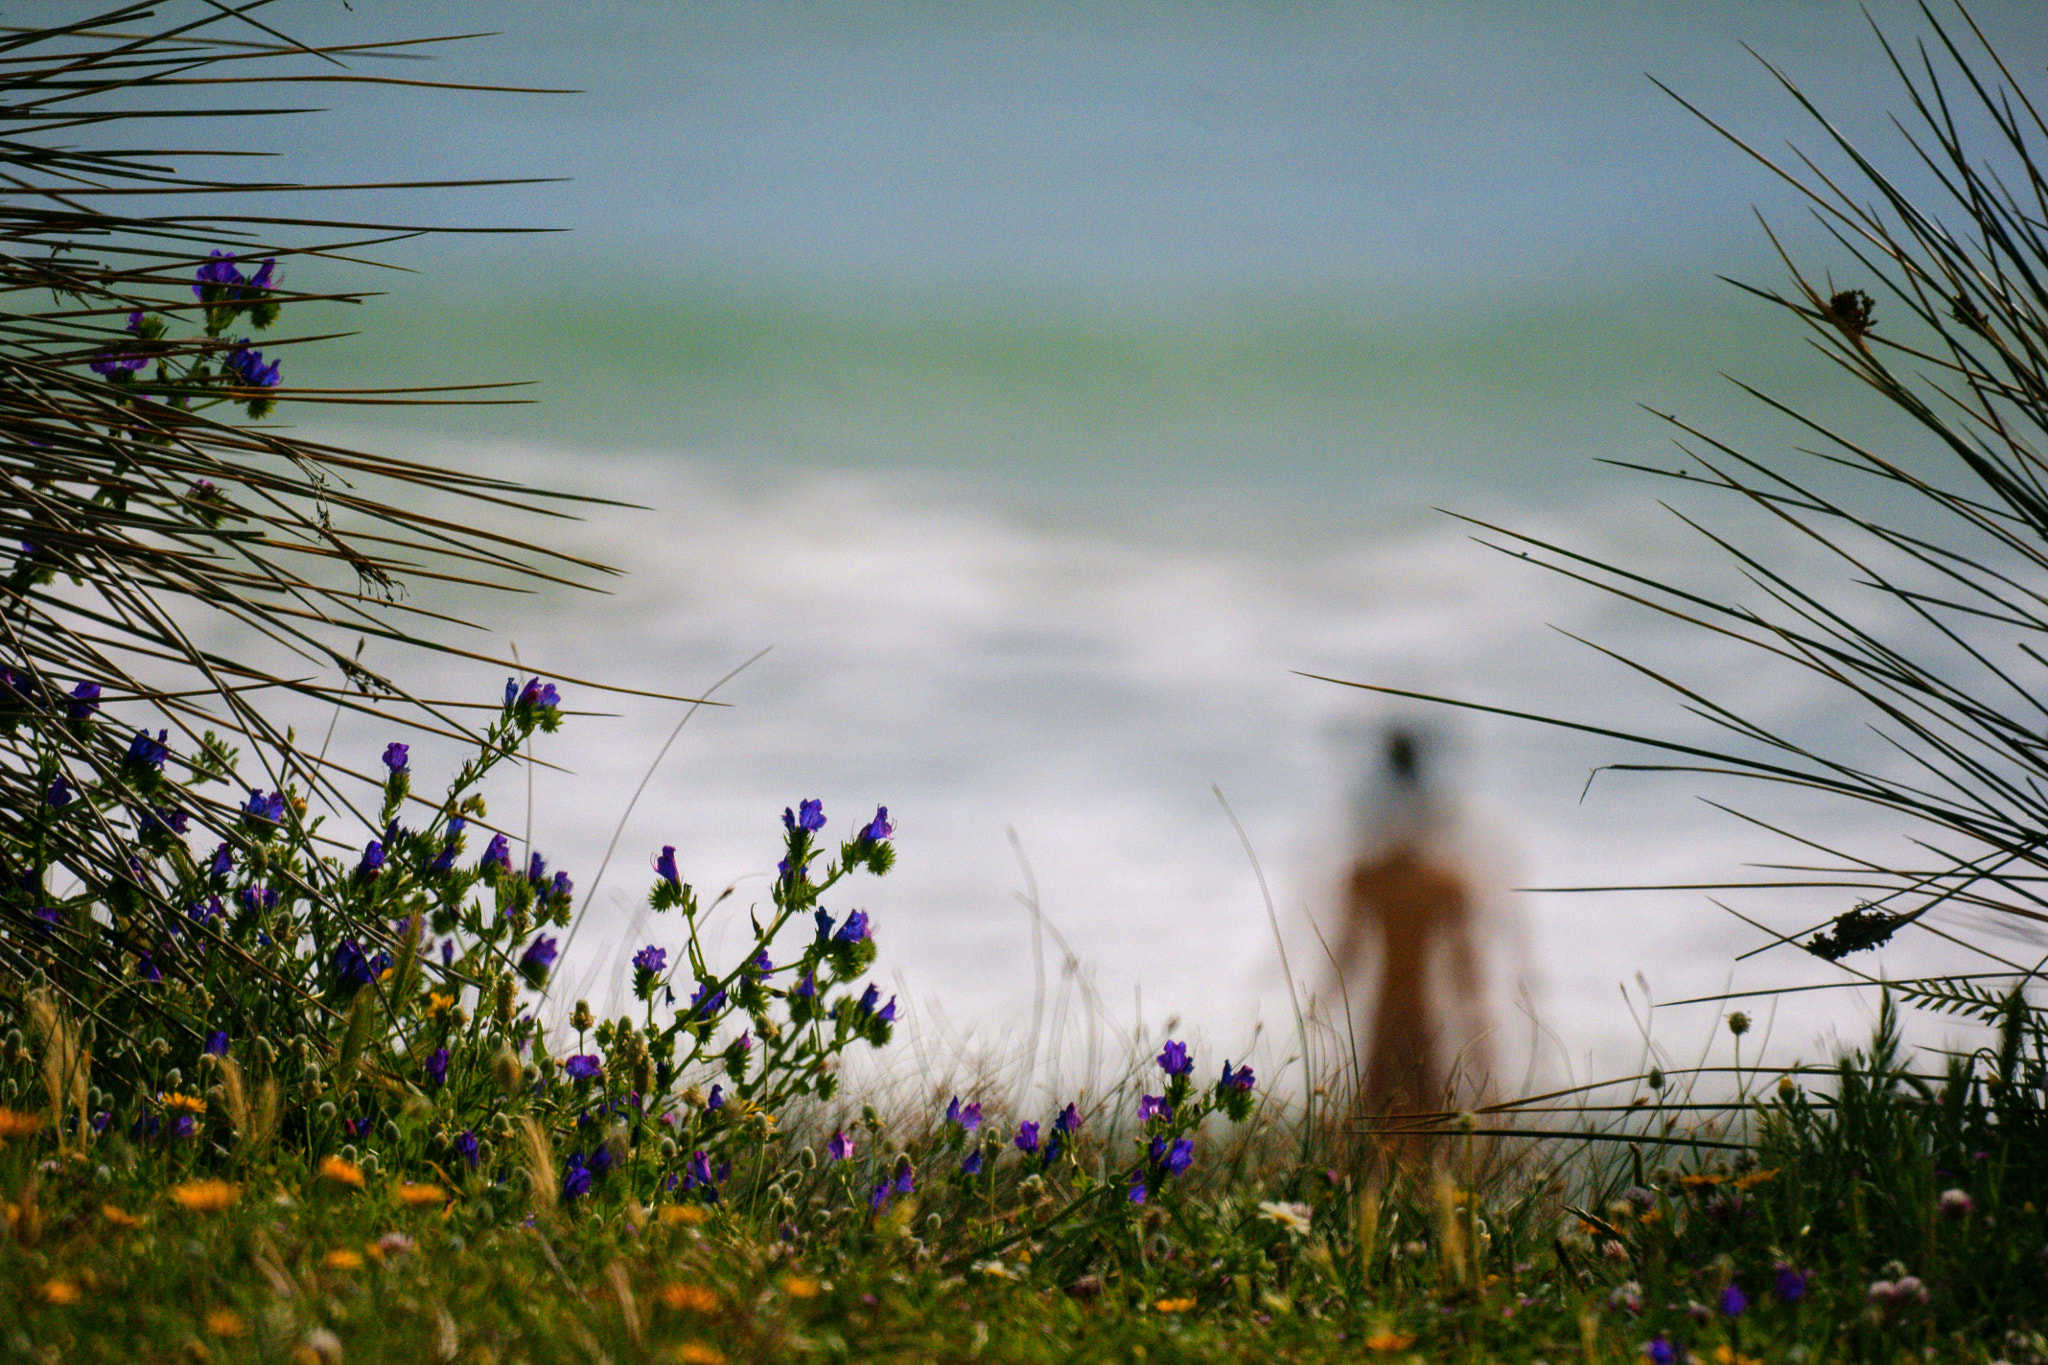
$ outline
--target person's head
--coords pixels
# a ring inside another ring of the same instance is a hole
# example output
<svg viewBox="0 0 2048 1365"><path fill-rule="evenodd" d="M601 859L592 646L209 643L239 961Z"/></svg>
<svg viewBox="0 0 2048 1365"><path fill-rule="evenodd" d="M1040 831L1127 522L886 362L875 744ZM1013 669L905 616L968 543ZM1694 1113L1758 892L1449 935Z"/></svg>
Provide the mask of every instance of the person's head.
<svg viewBox="0 0 2048 1365"><path fill-rule="evenodd" d="M1388 770L1396 787L1412 789L1422 785L1422 744L1419 736L1405 727L1395 726L1387 731L1385 746L1385 759Z"/></svg>

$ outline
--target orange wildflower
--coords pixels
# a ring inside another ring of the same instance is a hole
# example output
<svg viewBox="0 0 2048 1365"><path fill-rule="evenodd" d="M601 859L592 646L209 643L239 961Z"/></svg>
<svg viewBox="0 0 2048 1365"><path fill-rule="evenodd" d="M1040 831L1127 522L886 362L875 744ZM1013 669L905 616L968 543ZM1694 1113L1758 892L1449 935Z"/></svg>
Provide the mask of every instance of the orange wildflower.
<svg viewBox="0 0 2048 1365"><path fill-rule="evenodd" d="M343 1270L350 1271L360 1269L364 1264L364 1257L360 1252L347 1248L336 1248L326 1253L322 1261L323 1268L334 1270Z"/></svg>
<svg viewBox="0 0 2048 1365"><path fill-rule="evenodd" d="M14 1138L30 1136L39 1131L43 1124L43 1115L17 1112L0 1107L0 1139Z"/></svg>
<svg viewBox="0 0 2048 1365"><path fill-rule="evenodd" d="M713 1291L703 1286L672 1283L662 1286L657 1295L665 1305L675 1310L705 1313L714 1311L718 1306L718 1298Z"/></svg>
<svg viewBox="0 0 2048 1365"><path fill-rule="evenodd" d="M1738 1189L1746 1191L1771 1180L1779 1173L1778 1167L1765 1170L1761 1170L1736 1178L1733 1183Z"/></svg>
<svg viewBox="0 0 2048 1365"><path fill-rule="evenodd" d="M666 1225L699 1226L708 1220L709 1213L699 1205L668 1205L661 1209L659 1215L660 1221Z"/></svg>
<svg viewBox="0 0 2048 1365"><path fill-rule="evenodd" d="M207 1107L206 1100L202 1096L168 1093L159 1096L159 1102L166 1111L181 1110L196 1114L203 1114Z"/></svg>
<svg viewBox="0 0 2048 1365"><path fill-rule="evenodd" d="M409 1206L420 1206L442 1203L447 1197L446 1191L438 1185L402 1183L394 1187L393 1196L399 1203Z"/></svg>
<svg viewBox="0 0 2048 1365"><path fill-rule="evenodd" d="M128 1213L109 1203L102 1206L101 1212L104 1219L117 1227L132 1228L141 1226L143 1219Z"/></svg>
<svg viewBox="0 0 2048 1365"><path fill-rule="evenodd" d="M673 1358L681 1365L725 1365L726 1357L714 1347L698 1341L685 1341L674 1347Z"/></svg>
<svg viewBox="0 0 2048 1365"><path fill-rule="evenodd" d="M170 1198L181 1207L192 1212L212 1213L224 1211L235 1203L239 1196L239 1187L231 1182L219 1180L197 1180L171 1188Z"/></svg>
<svg viewBox="0 0 2048 1365"><path fill-rule="evenodd" d="M1163 1298L1157 1301L1154 1305L1155 1310L1162 1313L1181 1313L1193 1310L1197 1304L1197 1299L1190 1297L1185 1298Z"/></svg>
<svg viewBox="0 0 2048 1365"><path fill-rule="evenodd" d="M809 1277L793 1275L785 1278L781 1286L784 1293L792 1299L807 1300L816 1298L820 1292L820 1285L817 1280Z"/></svg>
<svg viewBox="0 0 2048 1365"><path fill-rule="evenodd" d="M68 1279L59 1277L48 1280L40 1286L39 1293L44 1302L53 1306L66 1306L77 1303L84 1296L76 1283Z"/></svg>
<svg viewBox="0 0 2048 1365"><path fill-rule="evenodd" d="M1414 1344L1416 1338L1414 1334L1387 1330L1382 1330L1366 1338L1364 1343L1371 1351L1387 1353L1405 1350Z"/></svg>
<svg viewBox="0 0 2048 1365"><path fill-rule="evenodd" d="M321 1159L318 1170L319 1177L333 1183L359 1189L364 1187L364 1176L359 1166L337 1155L330 1154Z"/></svg>
<svg viewBox="0 0 2048 1365"><path fill-rule="evenodd" d="M246 1326L242 1318L231 1310L222 1308L212 1310L207 1313L204 1320L205 1329L211 1334L223 1338L238 1338L246 1334Z"/></svg>

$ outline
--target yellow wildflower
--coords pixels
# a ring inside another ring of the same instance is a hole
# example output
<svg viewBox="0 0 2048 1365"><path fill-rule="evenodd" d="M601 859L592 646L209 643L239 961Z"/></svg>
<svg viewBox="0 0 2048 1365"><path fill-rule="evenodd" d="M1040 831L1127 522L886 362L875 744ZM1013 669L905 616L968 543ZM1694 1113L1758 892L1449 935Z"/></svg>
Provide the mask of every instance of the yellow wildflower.
<svg viewBox="0 0 2048 1365"><path fill-rule="evenodd" d="M1712 1357L1717 1365L1763 1365L1759 1359L1742 1355L1725 1344L1716 1347Z"/></svg>
<svg viewBox="0 0 2048 1365"><path fill-rule="evenodd" d="M698 1341L684 1341L673 1349L673 1359L681 1365L725 1365L726 1357L714 1347Z"/></svg>
<svg viewBox="0 0 2048 1365"><path fill-rule="evenodd" d="M104 1219L116 1227L131 1228L141 1226L143 1219L128 1213L113 1204L103 1204L101 1212Z"/></svg>
<svg viewBox="0 0 2048 1365"><path fill-rule="evenodd" d="M204 1320L205 1329L211 1334L223 1338L239 1338L246 1334L246 1326L242 1318L231 1310L222 1308L209 1311Z"/></svg>
<svg viewBox="0 0 2048 1365"><path fill-rule="evenodd" d="M360 1252L347 1248L337 1248L327 1252L322 1261L323 1268L334 1270L343 1270L350 1271L362 1268L364 1264L364 1257Z"/></svg>
<svg viewBox="0 0 2048 1365"><path fill-rule="evenodd" d="M706 1286L671 1283L661 1287L657 1295L665 1305L672 1309L705 1313L715 1311L718 1306L718 1296Z"/></svg>
<svg viewBox="0 0 2048 1365"><path fill-rule="evenodd" d="M1414 1344L1416 1338L1414 1334L1387 1330L1382 1330L1366 1338L1364 1343L1368 1349L1376 1352L1387 1353L1405 1350Z"/></svg>
<svg viewBox="0 0 2048 1365"><path fill-rule="evenodd" d="M204 1114L208 1105L202 1096L167 1093L159 1096L159 1102L166 1111L180 1110L196 1114Z"/></svg>
<svg viewBox="0 0 2048 1365"><path fill-rule="evenodd" d="M699 1226L708 1220L709 1214L703 1207L694 1205L668 1205L661 1209L659 1216L662 1223L668 1225Z"/></svg>
<svg viewBox="0 0 2048 1365"><path fill-rule="evenodd" d="M442 1203L447 1197L445 1189L437 1185L402 1183L394 1187L393 1194L397 1201L408 1206L418 1206Z"/></svg>
<svg viewBox="0 0 2048 1365"><path fill-rule="evenodd" d="M815 1278L793 1275L785 1278L781 1286L784 1294L793 1299L807 1300L816 1298L820 1292L820 1284Z"/></svg>
<svg viewBox="0 0 2048 1365"><path fill-rule="evenodd" d="M1197 1299L1190 1297L1185 1298L1163 1298L1157 1301L1154 1305L1155 1310L1162 1313L1181 1313L1190 1311L1196 1307Z"/></svg>
<svg viewBox="0 0 2048 1365"><path fill-rule="evenodd" d="M1746 1191L1771 1180L1779 1173L1778 1167L1750 1173L1735 1179L1733 1183L1738 1189Z"/></svg>
<svg viewBox="0 0 2048 1365"><path fill-rule="evenodd" d="M1680 1183L1688 1189L1693 1189L1709 1186L1715 1186L1725 1182L1727 1177L1721 1174L1691 1174L1680 1177Z"/></svg>
<svg viewBox="0 0 2048 1365"><path fill-rule="evenodd" d="M169 1194L173 1201L188 1211L210 1213L223 1211L235 1203L239 1195L239 1187L231 1182L210 1179L188 1182L172 1188Z"/></svg>
<svg viewBox="0 0 2048 1365"><path fill-rule="evenodd" d="M430 992L426 1012L429 1018L437 1017L455 1004L457 997L453 994L445 994L437 992Z"/></svg>
<svg viewBox="0 0 2048 1365"><path fill-rule="evenodd" d="M331 1154L322 1158L318 1168L319 1177L333 1183L359 1189L364 1187L364 1176L359 1166L337 1155Z"/></svg>
<svg viewBox="0 0 2048 1365"><path fill-rule="evenodd" d="M40 1286L39 1293L43 1301L53 1306L66 1306L77 1303L82 1297L82 1292L76 1283L68 1279L59 1277L48 1280Z"/></svg>
<svg viewBox="0 0 2048 1365"><path fill-rule="evenodd" d="M43 1116L39 1114L22 1113L0 1108L0 1139L14 1138L30 1136L39 1131L43 1123Z"/></svg>

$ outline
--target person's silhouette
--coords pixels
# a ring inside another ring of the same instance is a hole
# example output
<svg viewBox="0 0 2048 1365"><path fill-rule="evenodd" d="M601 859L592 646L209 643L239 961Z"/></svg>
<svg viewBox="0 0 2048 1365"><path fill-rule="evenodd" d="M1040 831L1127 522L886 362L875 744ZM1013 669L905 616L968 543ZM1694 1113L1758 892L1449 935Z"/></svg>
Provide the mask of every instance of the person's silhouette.
<svg viewBox="0 0 2048 1365"><path fill-rule="evenodd" d="M1361 1118L1383 1120L1442 1110L1451 1103L1449 1068L1454 1057L1467 1067L1482 1068L1484 1060L1473 1055L1483 1039L1483 974L1475 941L1476 915L1472 890L1436 837L1441 817L1432 807L1419 739L1406 730L1390 731L1385 747L1388 793L1384 832L1374 850L1361 858L1346 881L1343 919L1332 956L1342 999L1360 1001L1373 981L1370 1032L1357 1058L1361 1073L1357 1104Z"/></svg>

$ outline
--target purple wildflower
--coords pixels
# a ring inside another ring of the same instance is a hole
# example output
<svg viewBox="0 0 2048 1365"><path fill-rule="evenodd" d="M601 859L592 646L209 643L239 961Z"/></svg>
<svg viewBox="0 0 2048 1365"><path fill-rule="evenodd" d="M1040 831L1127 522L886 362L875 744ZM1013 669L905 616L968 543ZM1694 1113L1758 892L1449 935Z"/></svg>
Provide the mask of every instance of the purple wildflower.
<svg viewBox="0 0 2048 1365"><path fill-rule="evenodd" d="M278 386L280 380L280 362L273 360L266 365L261 352L250 347L245 340L232 348L223 361L223 369L239 382L240 387L267 388Z"/></svg>
<svg viewBox="0 0 2048 1365"><path fill-rule="evenodd" d="M281 791L272 792L267 794L252 788L248 798L240 809L246 820L281 824L284 818L285 801Z"/></svg>
<svg viewBox="0 0 2048 1365"><path fill-rule="evenodd" d="M963 1174L970 1176L978 1174L983 1168L983 1153L978 1147L968 1153L959 1166Z"/></svg>
<svg viewBox="0 0 2048 1365"><path fill-rule="evenodd" d="M388 744L382 755L382 762L393 775L403 772L407 769L409 757L409 746L403 743L393 742Z"/></svg>
<svg viewBox="0 0 2048 1365"><path fill-rule="evenodd" d="M1157 1060L1163 1071L1170 1076L1186 1075L1192 1068L1193 1064L1184 1043L1169 1040Z"/></svg>
<svg viewBox="0 0 2048 1365"><path fill-rule="evenodd" d="M423 1069L434 1087L438 1088L445 1085L449 1062L449 1055L446 1048L436 1048L427 1056Z"/></svg>
<svg viewBox="0 0 2048 1365"><path fill-rule="evenodd" d="M232 851L230 845L223 843L218 846L208 862L207 869L209 875L216 878L225 878L233 869Z"/></svg>
<svg viewBox="0 0 2048 1365"><path fill-rule="evenodd" d="M373 839L366 846L356 870L356 876L364 878L372 877L382 869L386 861L385 847L381 841Z"/></svg>
<svg viewBox="0 0 2048 1365"><path fill-rule="evenodd" d="M1252 1068L1248 1065L1234 1071L1227 1059L1223 1068L1221 1083L1222 1089L1249 1092L1254 1088L1255 1080Z"/></svg>
<svg viewBox="0 0 2048 1365"><path fill-rule="evenodd" d="M706 980L700 983L690 1002L690 1014L708 1017L724 1006L726 998L725 990L717 987L715 982Z"/></svg>
<svg viewBox="0 0 2048 1365"><path fill-rule="evenodd" d="M479 872L488 872L492 870L509 871L510 867L509 841L506 835L501 833L493 836L480 860Z"/></svg>
<svg viewBox="0 0 2048 1365"><path fill-rule="evenodd" d="M726 1102L722 1090L722 1085L714 1084L706 1101L706 1109L710 1112L715 1112L724 1107Z"/></svg>
<svg viewBox="0 0 2048 1365"><path fill-rule="evenodd" d="M1165 1120L1171 1117L1172 1108L1163 1096L1143 1095L1138 1108L1138 1117L1142 1123L1156 1119Z"/></svg>
<svg viewBox="0 0 2048 1365"><path fill-rule="evenodd" d="M205 1051L214 1056L227 1056L229 1049L229 1042L228 1035L223 1031L215 1031L209 1038L205 1046Z"/></svg>
<svg viewBox="0 0 2048 1365"><path fill-rule="evenodd" d="M531 975L546 972L552 965L558 954L558 943L555 938L537 935L535 939L526 949L519 962L522 972Z"/></svg>
<svg viewBox="0 0 2048 1365"><path fill-rule="evenodd" d="M1169 1148L1164 1138L1153 1138L1149 1150L1152 1161L1168 1175L1176 1176L1185 1172L1193 1162L1194 1146L1192 1139L1182 1138L1175 1140Z"/></svg>
<svg viewBox="0 0 2048 1365"><path fill-rule="evenodd" d="M1650 1361L1652 1365L1677 1365L1682 1358L1681 1352L1661 1333L1641 1345L1640 1353Z"/></svg>
<svg viewBox="0 0 2048 1365"><path fill-rule="evenodd" d="M638 970L654 973L662 971L666 965L666 950L656 945L648 945L633 956L632 965Z"/></svg>
<svg viewBox="0 0 2048 1365"><path fill-rule="evenodd" d="M807 971L793 989L793 994L797 997L808 1001L814 998L816 993L816 985L813 973Z"/></svg>
<svg viewBox="0 0 2048 1365"><path fill-rule="evenodd" d="M680 889L680 879L676 862L674 846L664 846L655 861L655 869L659 877L675 888Z"/></svg>
<svg viewBox="0 0 2048 1365"><path fill-rule="evenodd" d="M1808 1288L1808 1276L1791 1265L1781 1263L1774 1269L1774 1290L1777 1297L1783 1303L1796 1303L1806 1295Z"/></svg>
<svg viewBox="0 0 2048 1365"><path fill-rule="evenodd" d="M526 873L528 881L537 888L542 885L546 877L546 861L538 851L533 851L530 855L528 868Z"/></svg>
<svg viewBox="0 0 2048 1365"><path fill-rule="evenodd" d="M1082 1126L1083 1118L1074 1103L1069 1102L1054 1121L1055 1129L1065 1133L1072 1133Z"/></svg>
<svg viewBox="0 0 2048 1365"><path fill-rule="evenodd" d="M833 937L835 941L849 943L858 943L869 938L868 917L865 911L855 909Z"/></svg>
<svg viewBox="0 0 2048 1365"><path fill-rule="evenodd" d="M45 793L45 799L48 805L54 808L60 808L70 803L75 797L75 792L71 787L64 773L58 772Z"/></svg>
<svg viewBox="0 0 2048 1365"><path fill-rule="evenodd" d="M508 680L508 704L516 709L551 710L559 706L560 698L556 687L550 683L543 683L535 676L516 692L512 692L512 680Z"/></svg>
<svg viewBox="0 0 2048 1365"><path fill-rule="evenodd" d="M1037 1154L1040 1145L1039 1126L1036 1122L1025 1121L1020 1123L1017 1133L1013 1141L1018 1150L1027 1154Z"/></svg>
<svg viewBox="0 0 2048 1365"><path fill-rule="evenodd" d="M70 694L70 699L66 704L66 712L69 719L81 722L91 717L99 707L102 689L98 682L80 681Z"/></svg>
<svg viewBox="0 0 2048 1365"><path fill-rule="evenodd" d="M593 1054L582 1054L569 1057L564 1064L564 1072L573 1079L580 1080L594 1079L601 1074L602 1067L600 1058Z"/></svg>
<svg viewBox="0 0 2048 1365"><path fill-rule="evenodd" d="M1731 1318L1740 1316L1749 1307L1749 1302L1739 1284L1732 1281L1721 1291L1717 1306L1722 1314Z"/></svg>
<svg viewBox="0 0 2048 1365"><path fill-rule="evenodd" d="M342 940L336 950L333 962L335 974L345 983L364 985L374 982L390 964L389 956L381 951L372 956L366 957L359 943L353 938Z"/></svg>
<svg viewBox="0 0 2048 1365"><path fill-rule="evenodd" d="M797 810L793 812L786 807L783 819L787 831L794 833L799 831L814 832L822 828L826 823L821 800L800 800Z"/></svg>
<svg viewBox="0 0 2048 1365"><path fill-rule="evenodd" d="M885 841L893 835L894 830L893 825L889 820L886 806L878 806L876 814L872 822L859 832L858 839L865 842L876 843Z"/></svg>
<svg viewBox="0 0 2048 1365"><path fill-rule="evenodd" d="M1142 1172L1134 1172L1131 1177L1127 1197L1129 1203L1143 1205L1147 1200L1147 1186Z"/></svg>
<svg viewBox="0 0 2048 1365"><path fill-rule="evenodd" d="M568 1200L573 1200L587 1193L591 1189L592 1175L582 1154L578 1153L570 1157L565 1172L563 1186L563 1197Z"/></svg>
<svg viewBox="0 0 2048 1365"><path fill-rule="evenodd" d="M133 766L151 768L160 770L169 755L167 744L167 730L160 730L153 740L146 731L138 731L132 739L126 753L126 761Z"/></svg>
<svg viewBox="0 0 2048 1365"><path fill-rule="evenodd" d="M453 1144L471 1167L475 1167L479 1160L479 1142L473 1131L465 1130L454 1139Z"/></svg>
<svg viewBox="0 0 2048 1365"><path fill-rule="evenodd" d="M856 1149L851 1135L836 1129L826 1145L826 1156L829 1161L842 1161L851 1159Z"/></svg>

